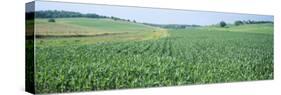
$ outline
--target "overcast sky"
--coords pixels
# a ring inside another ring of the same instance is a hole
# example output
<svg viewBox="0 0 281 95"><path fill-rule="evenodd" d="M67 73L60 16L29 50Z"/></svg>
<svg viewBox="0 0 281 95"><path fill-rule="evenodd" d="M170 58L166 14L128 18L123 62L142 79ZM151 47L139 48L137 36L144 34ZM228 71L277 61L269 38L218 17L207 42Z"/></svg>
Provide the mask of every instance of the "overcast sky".
<svg viewBox="0 0 281 95"><path fill-rule="evenodd" d="M134 7L114 6L103 5L89 4L67 3L58 2L38 1L36 1L35 8L36 11L43 10L61 10L78 12L85 13L95 13L100 15L109 16L113 16L125 19L135 20L139 22L153 23L158 24L189 24L206 25L215 24L221 21L225 21L228 23L232 23L236 20L246 20L267 21L273 21L273 16L265 15L261 15L239 14L228 13L214 12L199 11L177 10L167 9L145 8Z"/></svg>

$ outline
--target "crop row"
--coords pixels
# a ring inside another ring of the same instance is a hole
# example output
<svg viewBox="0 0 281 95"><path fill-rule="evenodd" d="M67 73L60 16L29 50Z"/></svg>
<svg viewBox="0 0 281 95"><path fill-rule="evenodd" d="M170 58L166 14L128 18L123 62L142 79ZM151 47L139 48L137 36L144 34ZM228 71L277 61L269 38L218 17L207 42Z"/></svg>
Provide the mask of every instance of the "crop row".
<svg viewBox="0 0 281 95"><path fill-rule="evenodd" d="M273 79L273 35L246 33L224 32L219 32L191 29L180 29L176 30L170 30L170 36L168 37L157 40L137 41L132 41L116 43L101 43L93 45L70 46L50 47L36 47L36 71L35 73L36 91L40 93L59 92L85 91L94 90L119 89L128 88L151 87L177 85L211 83L240 81Z"/></svg>

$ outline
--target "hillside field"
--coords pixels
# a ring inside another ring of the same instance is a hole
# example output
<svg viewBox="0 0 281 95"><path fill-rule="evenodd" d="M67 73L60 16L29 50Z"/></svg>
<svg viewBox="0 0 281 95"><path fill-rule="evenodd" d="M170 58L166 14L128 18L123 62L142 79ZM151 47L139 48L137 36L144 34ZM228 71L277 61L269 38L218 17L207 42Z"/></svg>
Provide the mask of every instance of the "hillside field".
<svg viewBox="0 0 281 95"><path fill-rule="evenodd" d="M273 79L273 24L258 24L235 26L231 26L227 28L213 27L209 26L183 29L165 29L131 22L121 21L116 21L109 19L71 18L56 19L55 23L50 22L46 19L36 19L35 24L36 36L38 37L35 42L36 46L35 84L36 88L36 93L48 93L63 92L84 91L113 89L136 88L151 87L200 84L260 80L268 80Z"/></svg>

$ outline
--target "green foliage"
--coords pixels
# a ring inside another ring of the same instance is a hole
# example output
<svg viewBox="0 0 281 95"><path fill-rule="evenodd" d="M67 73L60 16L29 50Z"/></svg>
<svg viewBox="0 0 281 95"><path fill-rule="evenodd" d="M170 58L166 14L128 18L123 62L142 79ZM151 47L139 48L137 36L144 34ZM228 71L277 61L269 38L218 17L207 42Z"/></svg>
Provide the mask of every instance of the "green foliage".
<svg viewBox="0 0 281 95"><path fill-rule="evenodd" d="M77 12L64 11L52 10L48 10L44 11L36 11L35 14L35 18L54 18L69 17L79 17L83 16L81 13Z"/></svg>
<svg viewBox="0 0 281 95"><path fill-rule="evenodd" d="M244 24L273 24L273 22L271 21L255 21L251 20L245 21L238 20L234 22L234 25L238 26Z"/></svg>
<svg viewBox="0 0 281 95"><path fill-rule="evenodd" d="M268 34L245 32L225 32L225 30L217 30L206 27L202 28L178 29L173 29L169 30L170 36L156 40L135 41L100 43L93 45L74 45L76 42L65 44L61 46L48 46L48 44L44 47L36 47L36 70L35 74L36 88L36 93L48 93L61 92L82 91L116 89L131 88L169 86L174 85L199 84L208 83L231 82L239 81L260 80L273 79L273 34ZM265 30L265 32L274 32L270 30Z"/></svg>
<svg viewBox="0 0 281 95"><path fill-rule="evenodd" d="M55 19L52 18L47 21L49 22L56 22Z"/></svg>
<svg viewBox="0 0 281 95"><path fill-rule="evenodd" d="M220 24L221 27L225 27L227 24L223 21L221 21Z"/></svg>
<svg viewBox="0 0 281 95"><path fill-rule="evenodd" d="M244 23L242 21L238 20L239 21L236 21L233 23L237 26L242 25Z"/></svg>
<svg viewBox="0 0 281 95"><path fill-rule="evenodd" d="M44 11L38 11L26 13L27 18L28 17L27 19L32 19L33 16L33 20L35 15L35 18L72 18L77 17L75 18L79 17L82 18L80 17L93 18L110 18L114 20L118 20L127 21L126 19L122 19L117 17L112 17L114 16L109 17L101 15L95 14L96 13L91 13L83 14L78 12L66 11L50 10L48 10Z"/></svg>
<svg viewBox="0 0 281 95"><path fill-rule="evenodd" d="M200 25L191 25L177 24L157 24L147 23L143 23L143 24L152 26L157 27L165 28L170 29L180 29L189 28L196 27L200 27Z"/></svg>

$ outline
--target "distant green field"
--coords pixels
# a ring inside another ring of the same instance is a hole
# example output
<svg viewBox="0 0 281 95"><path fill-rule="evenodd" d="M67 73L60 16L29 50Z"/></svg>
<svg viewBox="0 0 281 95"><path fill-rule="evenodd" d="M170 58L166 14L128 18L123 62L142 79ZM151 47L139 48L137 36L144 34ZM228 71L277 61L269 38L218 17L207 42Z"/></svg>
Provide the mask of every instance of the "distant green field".
<svg viewBox="0 0 281 95"><path fill-rule="evenodd" d="M163 29L135 23L105 19L65 18L63 19L57 19L55 23L50 23L45 19L37 19L35 23L39 35L49 36L50 35L61 35L70 37L54 37L38 38L36 44L36 70L35 75L36 89L36 93L65 92L116 89L165 86L195 84L245 81L256 80L264 80L273 79L273 24L265 24L234 26L228 28L210 27L205 27L182 29ZM74 35L93 35L89 37L71 37ZM107 35L97 36L97 34L102 34L107 33ZM112 35L112 33L125 33L121 34Z"/></svg>
<svg viewBox="0 0 281 95"><path fill-rule="evenodd" d="M60 19L56 19L56 23L48 22L48 19L37 19L35 20L36 26L38 33L38 35L42 34L42 35L46 34L52 35L50 34L59 35L61 32L61 34L68 35L82 34L85 33L85 35L94 34L103 33L128 32L152 32L154 29L156 32L157 28L141 24L128 22L124 21L115 21L111 19L101 19L81 18L58 18Z"/></svg>
<svg viewBox="0 0 281 95"><path fill-rule="evenodd" d="M213 27L203 27L203 29L206 29L214 31L222 31L237 32L243 32L256 33L271 34L273 34L273 24L251 24L247 25L241 25L237 26L231 25L231 26L227 28L215 27L211 26Z"/></svg>
<svg viewBox="0 0 281 95"><path fill-rule="evenodd" d="M156 39L167 36L168 34L166 30L161 28L153 27L141 24L124 21L115 21L111 19L102 19L80 18L59 18L58 20L57 18L55 23L51 22L48 22L48 19L35 19L36 27L35 25L36 32L36 36L43 38L47 38L45 39L38 39L37 41L37 45L42 46L58 46L66 44L68 45L87 44L94 44L100 42L116 42L132 40L137 40Z"/></svg>

